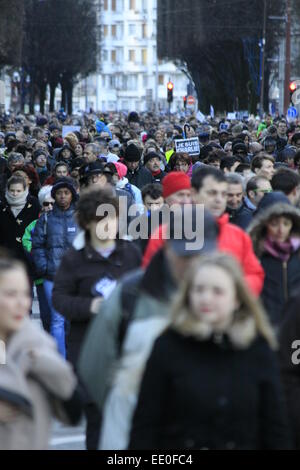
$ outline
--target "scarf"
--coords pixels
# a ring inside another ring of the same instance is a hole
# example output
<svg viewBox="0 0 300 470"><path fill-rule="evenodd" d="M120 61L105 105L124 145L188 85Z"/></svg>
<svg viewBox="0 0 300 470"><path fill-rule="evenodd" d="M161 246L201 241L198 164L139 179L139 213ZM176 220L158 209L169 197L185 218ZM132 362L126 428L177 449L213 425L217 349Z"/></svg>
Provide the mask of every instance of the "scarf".
<svg viewBox="0 0 300 470"><path fill-rule="evenodd" d="M29 192L28 188L20 195L15 197L13 196L6 190L5 197L8 204L12 213L16 219L20 213L26 205L27 199Z"/></svg>
<svg viewBox="0 0 300 470"><path fill-rule="evenodd" d="M279 259L283 262L287 262L290 258L293 253L297 251L300 247L300 239L296 238L292 238L285 242L277 242L267 237L264 243L264 247L266 252L267 252L272 256Z"/></svg>
<svg viewBox="0 0 300 470"><path fill-rule="evenodd" d="M159 176L161 174L162 170L161 169L156 171L151 172L153 177Z"/></svg>

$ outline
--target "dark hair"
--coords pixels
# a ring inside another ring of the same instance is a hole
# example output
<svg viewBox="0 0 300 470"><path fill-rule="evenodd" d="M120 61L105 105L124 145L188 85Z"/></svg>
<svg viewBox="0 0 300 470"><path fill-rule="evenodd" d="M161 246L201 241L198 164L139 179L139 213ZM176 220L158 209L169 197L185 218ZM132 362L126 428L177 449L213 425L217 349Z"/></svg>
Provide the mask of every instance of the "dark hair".
<svg viewBox="0 0 300 470"><path fill-rule="evenodd" d="M202 147L200 151L200 158L203 159L207 158L212 151L214 151L214 147L211 145L206 145Z"/></svg>
<svg viewBox="0 0 300 470"><path fill-rule="evenodd" d="M80 198L77 204L76 217L79 227L87 232L86 225L92 221L96 221L99 222L104 219L107 215L101 215L97 216L98 208L102 205L111 205L115 210L116 215L120 214L119 213L119 207L118 198L114 194L113 190L109 188L103 188L93 187L85 190L81 193Z"/></svg>
<svg viewBox="0 0 300 470"><path fill-rule="evenodd" d="M222 158L223 157L220 157L215 151L214 153L207 157L204 161L205 164L209 165L213 163L220 162L221 162Z"/></svg>
<svg viewBox="0 0 300 470"><path fill-rule="evenodd" d="M155 200L160 199L158 198L162 197L163 192L163 188L161 184L157 183L152 183L154 184L149 184L145 186L142 190L142 198L144 202L146 200L144 199L148 196Z"/></svg>
<svg viewBox="0 0 300 470"><path fill-rule="evenodd" d="M299 166L300 160L300 150L298 151L297 152L294 157L294 164L295 166Z"/></svg>
<svg viewBox="0 0 300 470"><path fill-rule="evenodd" d="M191 164L191 158L189 154L185 153L175 153L174 156L174 163L175 167L176 165L179 161L181 161L189 165Z"/></svg>
<svg viewBox="0 0 300 470"><path fill-rule="evenodd" d="M285 195L289 195L292 191L300 185L300 175L294 171L288 168L282 168L276 172L272 179L271 184L274 191L282 191Z"/></svg>
<svg viewBox="0 0 300 470"><path fill-rule="evenodd" d="M235 172L238 173L242 173L246 170L251 170L251 168L250 164L243 163L241 164L236 168Z"/></svg>
<svg viewBox="0 0 300 470"><path fill-rule="evenodd" d="M210 166L205 166L207 167L201 167L197 170L195 172L193 175L192 180L192 187L199 192L203 185L204 181L207 177L211 177L215 180L220 183L227 183L226 178L222 171Z"/></svg>
<svg viewBox="0 0 300 470"><path fill-rule="evenodd" d="M226 169L230 171L234 164L240 162L240 159L235 156L231 156L233 157L225 157L221 159L221 163L220 168L223 172Z"/></svg>
<svg viewBox="0 0 300 470"><path fill-rule="evenodd" d="M21 269L26 272L26 269L24 264L20 261L14 258L12 254L8 250L1 248L0 251L0 276L4 273L11 270L16 269Z"/></svg>
<svg viewBox="0 0 300 470"><path fill-rule="evenodd" d="M28 177L31 181L32 182L30 186L31 190L34 191L38 191L40 188L40 182L38 174L36 170L31 164L27 164L22 167L18 168L13 171L13 175L14 174L18 171L23 171Z"/></svg>
<svg viewBox="0 0 300 470"><path fill-rule="evenodd" d="M255 174L255 170L257 169L261 169L263 164L263 160L267 160L273 163L273 164L275 163L275 159L271 156L267 154L261 153L254 157L251 164L251 169Z"/></svg>
<svg viewBox="0 0 300 470"><path fill-rule="evenodd" d="M8 189L14 184L22 184L24 188L25 191L26 187L26 182L24 178L20 176L11 176L7 182L7 189Z"/></svg>
<svg viewBox="0 0 300 470"><path fill-rule="evenodd" d="M299 133L295 133L292 138L291 141L292 144L296 143L299 139L300 141L300 133L298 132Z"/></svg>
<svg viewBox="0 0 300 470"><path fill-rule="evenodd" d="M258 188L258 183L260 180L264 180L268 181L265 177L261 176L255 176L248 181L246 189L247 196L248 196L250 191L256 191Z"/></svg>

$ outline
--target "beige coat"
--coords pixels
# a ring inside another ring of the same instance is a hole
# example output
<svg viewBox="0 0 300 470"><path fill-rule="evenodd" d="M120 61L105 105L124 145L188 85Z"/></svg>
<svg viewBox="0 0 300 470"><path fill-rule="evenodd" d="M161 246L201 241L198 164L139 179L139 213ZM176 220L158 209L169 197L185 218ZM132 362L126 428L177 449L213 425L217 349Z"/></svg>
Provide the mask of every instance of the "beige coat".
<svg viewBox="0 0 300 470"><path fill-rule="evenodd" d="M0 423L0 450L38 450L47 449L50 435L52 417L56 416L60 420L67 421L59 402L70 399L76 387L76 378L69 364L63 360L57 351L54 340L28 319L21 330L13 335L8 343L6 353L6 365L0 365L0 401L16 406L20 412L15 421L8 423Z"/></svg>

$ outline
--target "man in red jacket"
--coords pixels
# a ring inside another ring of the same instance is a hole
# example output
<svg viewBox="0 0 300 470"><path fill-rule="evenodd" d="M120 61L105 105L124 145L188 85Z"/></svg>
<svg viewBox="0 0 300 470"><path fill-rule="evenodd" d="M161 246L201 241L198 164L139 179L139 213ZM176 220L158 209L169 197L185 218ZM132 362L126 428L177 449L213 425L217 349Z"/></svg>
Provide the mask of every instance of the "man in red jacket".
<svg viewBox="0 0 300 470"><path fill-rule="evenodd" d="M210 212L216 217L219 226L218 247L220 251L225 252L234 256L238 260L242 267L247 281L250 288L255 295L259 296L262 290L264 281L264 271L253 250L252 242L249 236L240 228L229 223L229 216L225 212L227 204L227 192L228 186L224 174L219 170L209 166L200 168L193 176L192 181L192 190L193 202L197 204L203 204L206 210ZM164 242L163 230L160 229L162 234L159 238L155 233L150 240L143 261L143 266L146 267L154 255L162 246Z"/></svg>

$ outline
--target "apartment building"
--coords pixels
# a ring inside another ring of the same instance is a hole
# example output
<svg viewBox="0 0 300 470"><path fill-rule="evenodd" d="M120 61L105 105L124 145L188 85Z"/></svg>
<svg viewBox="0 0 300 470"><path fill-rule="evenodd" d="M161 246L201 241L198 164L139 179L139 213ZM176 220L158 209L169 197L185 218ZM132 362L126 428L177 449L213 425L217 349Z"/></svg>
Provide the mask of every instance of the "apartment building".
<svg viewBox="0 0 300 470"><path fill-rule="evenodd" d="M167 96L167 84L170 79L174 84L174 101L171 107L174 111L183 107L183 98L186 94L187 90L188 79L173 63L157 60L157 0L98 0L98 23L100 30L101 42L98 73L79 84L74 91L74 108L85 109L86 106L105 111L128 111L135 110L139 112L155 110L164 110L168 109Z"/></svg>

